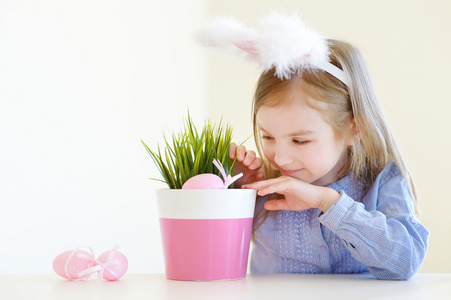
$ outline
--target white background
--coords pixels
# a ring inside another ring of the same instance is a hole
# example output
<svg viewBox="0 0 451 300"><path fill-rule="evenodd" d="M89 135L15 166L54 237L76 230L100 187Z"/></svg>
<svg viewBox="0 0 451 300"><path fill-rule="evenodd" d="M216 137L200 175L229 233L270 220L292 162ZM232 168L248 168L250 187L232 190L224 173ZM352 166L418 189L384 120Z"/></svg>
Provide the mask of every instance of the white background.
<svg viewBox="0 0 451 300"><path fill-rule="evenodd" d="M83 246L90 246L97 255L112 248L116 242L129 261L129 272L164 272L154 192L155 187L164 187L147 179L159 175L142 144L141 138L152 148L161 138L163 130L178 130L189 107L192 114L200 121L206 116L205 59L191 39L192 31L199 27L204 17L203 6L200 1L63 1L1 1L0 10L0 144L0 273L52 272L52 260L61 252Z"/></svg>
<svg viewBox="0 0 451 300"><path fill-rule="evenodd" d="M254 26L260 16L272 9L298 10L309 24L329 37L348 40L360 47L366 57L382 104L417 184L420 196L421 219L431 232L430 247L422 272L451 272L451 261L449 257L451 220L447 215L451 208L451 194L449 190L451 141L449 114L451 107L448 89L451 65L449 41L451 6L447 0L383 1L334 0L312 1L290 0L278 1L258 0L200 1L165 0L16 1L0 0L0 273L52 273L52 259L62 251L90 245L98 256L116 243L129 259L129 273L164 273L164 268L155 202L154 189L165 186L147 179L160 175L139 140L143 140L151 147L162 141L162 131L179 130L188 108L197 124L202 125L205 117L217 122L221 116L234 127L236 140L242 141L251 135L250 111L252 94L259 71L255 66L235 62L223 54L200 48L192 42L191 33L216 14L233 15Z"/></svg>

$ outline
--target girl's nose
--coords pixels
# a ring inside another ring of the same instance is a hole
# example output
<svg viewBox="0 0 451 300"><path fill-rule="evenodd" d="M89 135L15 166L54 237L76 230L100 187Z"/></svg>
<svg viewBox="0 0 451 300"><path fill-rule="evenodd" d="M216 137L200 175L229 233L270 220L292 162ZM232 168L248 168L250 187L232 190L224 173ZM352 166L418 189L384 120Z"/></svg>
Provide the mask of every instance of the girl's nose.
<svg viewBox="0 0 451 300"><path fill-rule="evenodd" d="M274 161L279 167L290 165L293 161L293 160L288 150L283 147L279 146L275 148L276 149L274 157Z"/></svg>

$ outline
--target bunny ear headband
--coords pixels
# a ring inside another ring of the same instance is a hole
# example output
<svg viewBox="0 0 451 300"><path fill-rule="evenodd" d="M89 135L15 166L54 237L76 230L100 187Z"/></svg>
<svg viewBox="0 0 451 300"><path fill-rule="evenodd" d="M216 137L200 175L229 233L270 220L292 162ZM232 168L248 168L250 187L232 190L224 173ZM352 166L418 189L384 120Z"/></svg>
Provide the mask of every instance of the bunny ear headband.
<svg viewBox="0 0 451 300"><path fill-rule="evenodd" d="M216 47L231 51L248 59L257 62L266 70L275 69L275 73L281 80L291 78L291 74L305 70L318 69L327 72L349 86L345 72L329 62L330 51L326 39L315 31L307 27L297 15L288 16L277 13L272 13L262 20L260 30L251 29L235 19L223 17L215 19L204 27L197 35L197 40L201 45L209 47Z"/></svg>

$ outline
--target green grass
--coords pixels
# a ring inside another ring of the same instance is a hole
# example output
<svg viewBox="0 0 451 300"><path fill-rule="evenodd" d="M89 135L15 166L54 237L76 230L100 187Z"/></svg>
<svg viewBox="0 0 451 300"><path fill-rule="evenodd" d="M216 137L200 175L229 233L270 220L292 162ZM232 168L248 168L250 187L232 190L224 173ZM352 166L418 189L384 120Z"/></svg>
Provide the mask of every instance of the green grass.
<svg viewBox="0 0 451 300"><path fill-rule="evenodd" d="M165 148L161 149L159 144L156 151L151 150L143 141L141 141L147 151L152 158L161 173L163 180L152 178L151 179L165 182L170 189L181 189L184 183L193 176L205 173L212 173L221 176L219 171L213 164L213 159L216 158L221 162L227 174L232 174L233 162L229 158L229 148L232 137L232 129L229 125L223 126L222 119L218 125L211 124L210 120L206 121L202 131L197 130L188 112L184 125L183 130L177 134L173 133L169 139L163 132L165 143Z"/></svg>

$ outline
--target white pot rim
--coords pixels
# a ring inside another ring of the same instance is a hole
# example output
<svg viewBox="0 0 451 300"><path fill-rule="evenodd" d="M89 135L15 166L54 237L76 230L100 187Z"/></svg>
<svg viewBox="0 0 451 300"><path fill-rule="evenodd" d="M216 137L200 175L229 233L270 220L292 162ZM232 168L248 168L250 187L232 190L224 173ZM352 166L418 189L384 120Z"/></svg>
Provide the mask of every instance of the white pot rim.
<svg viewBox="0 0 451 300"><path fill-rule="evenodd" d="M252 218L254 214L256 195L256 190L248 189L184 189L157 189L156 191L159 215L160 218L181 219L220 219L243 218Z"/></svg>

